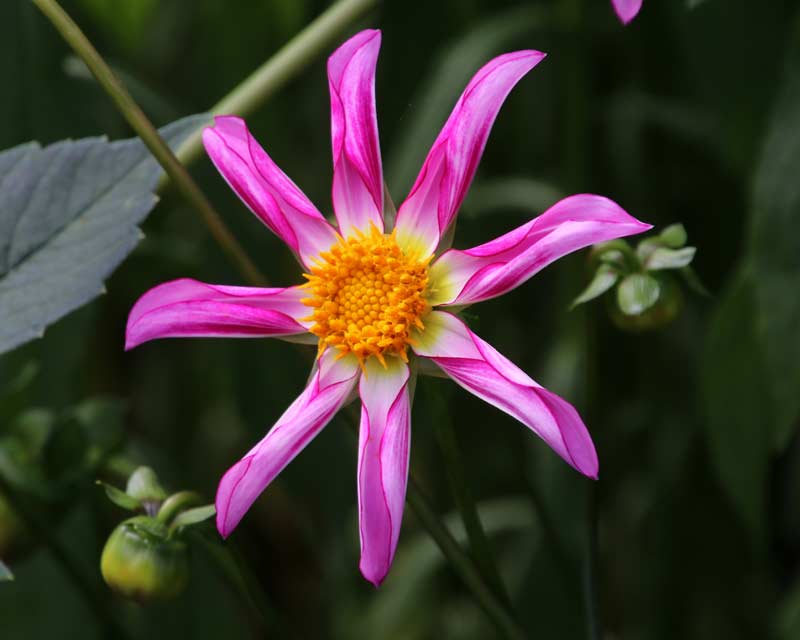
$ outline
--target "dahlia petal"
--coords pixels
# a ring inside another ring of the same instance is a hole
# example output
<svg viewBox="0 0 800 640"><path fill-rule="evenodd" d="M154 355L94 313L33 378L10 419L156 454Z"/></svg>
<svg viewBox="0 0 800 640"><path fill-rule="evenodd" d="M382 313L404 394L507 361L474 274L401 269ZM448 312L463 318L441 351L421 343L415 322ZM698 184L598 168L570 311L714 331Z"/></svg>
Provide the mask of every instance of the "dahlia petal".
<svg viewBox="0 0 800 640"><path fill-rule="evenodd" d="M452 223L472 181L492 126L503 102L516 83L545 57L545 53L529 50L504 54L492 60L481 68L468 84L432 147L408 196L398 210L396 226L398 242L403 246L417 251L425 257L433 253L446 230Z"/></svg>
<svg viewBox="0 0 800 640"><path fill-rule="evenodd" d="M334 168L332 194L333 204L341 235L348 236L356 230L367 231L372 223L383 232L383 182L375 100L375 72L381 41L380 30L365 30L355 35L336 50L328 60L328 74L331 99L331 125Z"/></svg>
<svg viewBox="0 0 800 640"><path fill-rule="evenodd" d="M491 346L469 330L461 320L446 312L434 311L425 317L426 329L415 336L414 352L418 355L429 358L460 386L523 423L541 438L570 465L583 474L596 479L598 471L598 460L591 438L576 410L567 402L538 384Z"/></svg>
<svg viewBox="0 0 800 640"><path fill-rule="evenodd" d="M219 484L216 497L216 522L219 533L225 538L230 534L259 495L280 472L321 430L331 419L343 404L354 387L360 370L356 358L352 356L337 360L333 350L328 350L322 355L307 387L279 419L267 435L224 475Z"/></svg>
<svg viewBox="0 0 800 640"><path fill-rule="evenodd" d="M358 489L361 550L360 570L365 578L377 586L383 581L391 565L398 542L406 491L408 472L410 432L410 406L407 385L409 377L409 367L397 357L389 357L386 370L373 358L368 359L359 386L362 408L359 442Z"/></svg>
<svg viewBox="0 0 800 640"><path fill-rule="evenodd" d="M159 285L145 293L130 310L126 331L126 351L150 340L174 337L258 337L285 336L304 333L308 330L298 318L308 315L308 308L299 301L308 294L299 288L265 288L212 285L189 279L180 279Z"/></svg>
<svg viewBox="0 0 800 640"><path fill-rule="evenodd" d="M613 7L618 17L623 24L627 24L635 18L641 8L642 0L612 0Z"/></svg>
<svg viewBox="0 0 800 640"><path fill-rule="evenodd" d="M613 201L597 195L581 194L565 198L531 221L492 241L468 250L448 250L433 264L430 271L431 295L429 300L432 305L458 305L469 304L499 296L517 287L550 263L567 254L593 244L650 230L651 225L636 220Z"/></svg>
<svg viewBox="0 0 800 640"><path fill-rule="evenodd" d="M336 230L327 222L306 196L272 160L249 132L243 119L232 116L217 116L213 127L203 129L203 140L207 153L221 174L236 193L258 218L289 246L307 267L310 260L321 252L330 248L336 241Z"/></svg>

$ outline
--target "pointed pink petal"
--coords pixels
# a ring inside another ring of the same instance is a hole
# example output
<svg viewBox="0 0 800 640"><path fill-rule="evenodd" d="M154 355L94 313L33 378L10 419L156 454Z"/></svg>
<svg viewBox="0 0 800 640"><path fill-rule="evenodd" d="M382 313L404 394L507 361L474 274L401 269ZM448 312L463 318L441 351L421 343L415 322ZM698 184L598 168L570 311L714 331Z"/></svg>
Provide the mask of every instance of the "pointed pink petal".
<svg viewBox="0 0 800 640"><path fill-rule="evenodd" d="M334 52L328 61L328 74L331 99L331 121L334 170L332 193L333 203L341 235L350 235L356 230L367 231L371 223L383 231L383 181L375 101L375 70L382 36L378 30L365 30L352 37Z"/></svg>
<svg viewBox="0 0 800 640"><path fill-rule="evenodd" d="M641 8L642 0L612 0L612 4L617 15L623 24L627 24L635 18Z"/></svg>
<svg viewBox="0 0 800 640"><path fill-rule="evenodd" d="M437 247L441 237L453 221L472 181L492 126L505 99L516 83L545 57L544 53L530 50L509 53L493 59L478 71L467 86L433 145L413 186L409 195L398 211L397 220L397 237L402 246L416 249L424 256L431 255Z"/></svg>
<svg viewBox="0 0 800 640"><path fill-rule="evenodd" d="M360 569L364 577L378 587L388 573L397 546L404 505L408 472L410 429L410 410L407 386L409 375L408 366L397 357L387 358L387 370L374 357L367 360L366 371L359 384L362 408L359 444L358 489L361 552Z"/></svg>
<svg viewBox="0 0 800 640"><path fill-rule="evenodd" d="M336 242L336 232L298 187L291 180L272 160L252 136L241 118L230 116L217 116L214 127L206 128L203 132L203 140L207 153L226 181L253 213L289 246L307 267L311 258L328 249Z"/></svg>
<svg viewBox="0 0 800 640"><path fill-rule="evenodd" d="M219 533L225 538L230 534L259 495L280 472L321 430L331 419L343 404L354 387L360 370L356 359L352 356L336 361L334 350L328 349L318 361L318 366L305 390L284 413L266 436L223 476L218 487L216 498L216 522Z"/></svg>
<svg viewBox="0 0 800 640"><path fill-rule="evenodd" d="M434 311L425 317L425 330L414 337L418 341L414 349L417 355L428 357L459 385L523 423L539 436L569 464L583 474L596 479L598 471L598 461L591 437L575 409L567 402L540 386L506 358L468 329L461 320L446 312Z"/></svg>
<svg viewBox="0 0 800 640"><path fill-rule="evenodd" d="M309 316L309 308L299 301L309 294L296 287L281 289L212 285L189 279L181 279L162 284L148 291L136 302L129 315L126 332L126 351L150 340L173 337L269 337L305 333L307 329L298 318Z"/></svg>
<svg viewBox="0 0 800 640"><path fill-rule="evenodd" d="M431 267L430 276L432 295L429 301L432 305L457 305L474 303L501 295L517 287L550 263L567 254L593 244L642 232L652 227L632 217L614 202L601 196L583 194L568 197L557 203L541 215L522 226L490 242L468 250L448 250Z"/></svg>

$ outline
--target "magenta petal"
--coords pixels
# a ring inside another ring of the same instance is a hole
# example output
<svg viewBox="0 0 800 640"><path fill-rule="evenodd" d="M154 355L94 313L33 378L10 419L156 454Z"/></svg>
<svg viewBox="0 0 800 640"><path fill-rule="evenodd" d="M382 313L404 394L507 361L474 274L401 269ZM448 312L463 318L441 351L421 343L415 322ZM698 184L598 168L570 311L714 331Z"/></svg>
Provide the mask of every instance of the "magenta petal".
<svg viewBox="0 0 800 640"><path fill-rule="evenodd" d="M461 320L446 312L432 311L425 319L426 329L417 336L414 350L417 355L428 357L459 385L523 423L541 438L574 468L585 475L597 479L598 460L590 435L575 409L567 402L539 385L501 354L471 331Z"/></svg>
<svg viewBox="0 0 800 640"><path fill-rule="evenodd" d="M569 253L596 243L643 232L651 228L649 224L643 223L632 217L613 201L597 195L583 194L568 197L558 202L541 215L522 226L490 242L468 250L448 250L432 265L430 274L432 293L430 303L434 305L458 305L474 303L504 294L523 283L548 264Z"/></svg>
<svg viewBox="0 0 800 640"><path fill-rule="evenodd" d="M545 57L545 53L529 50L510 53L495 58L481 68L467 86L433 145L407 198L398 211L396 227L399 241L403 247L412 247L425 256L433 253L445 231L453 221L472 181L492 126L505 99L516 83Z"/></svg>
<svg viewBox="0 0 800 640"><path fill-rule="evenodd" d="M336 50L328 60L328 73L331 102L331 119L334 172L333 176L332 199L341 235L350 235L356 230L367 231L372 223L383 232L383 182L375 99L375 71L382 36L378 30L365 30L355 35Z"/></svg>
<svg viewBox="0 0 800 640"><path fill-rule="evenodd" d="M361 378L359 388L362 401L362 409L359 439L358 488L361 552L360 569L364 577L378 587L389 571L396 548L401 524L406 491L408 472L410 432L410 409L407 385L409 374L408 366L398 358L387 358L387 369L383 368L374 358L367 359L365 375Z"/></svg>
<svg viewBox="0 0 800 640"><path fill-rule="evenodd" d="M612 4L617 15L623 24L627 24L635 18L641 8L642 0L612 0Z"/></svg>
<svg viewBox="0 0 800 640"><path fill-rule="evenodd" d="M217 116L214 127L206 128L203 132L203 140L207 153L226 181L253 213L289 246L308 267L311 258L328 249L336 242L336 232L305 195L272 160L249 132L245 123L241 118L230 116Z"/></svg>
<svg viewBox="0 0 800 640"><path fill-rule="evenodd" d="M308 307L299 302L308 293L296 287L281 289L212 285L189 279L181 279L162 284L148 291L136 302L129 315L126 332L126 351L150 340L172 337L263 337L292 335L306 332L306 328L298 319L308 315Z"/></svg>
<svg viewBox="0 0 800 640"><path fill-rule="evenodd" d="M279 419L266 436L223 476L218 487L216 498L216 522L219 533L225 538L230 534L259 495L280 472L319 432L331 419L343 404L354 387L359 373L358 363L353 356L336 361L333 350L329 350L318 360L318 367L306 388Z"/></svg>

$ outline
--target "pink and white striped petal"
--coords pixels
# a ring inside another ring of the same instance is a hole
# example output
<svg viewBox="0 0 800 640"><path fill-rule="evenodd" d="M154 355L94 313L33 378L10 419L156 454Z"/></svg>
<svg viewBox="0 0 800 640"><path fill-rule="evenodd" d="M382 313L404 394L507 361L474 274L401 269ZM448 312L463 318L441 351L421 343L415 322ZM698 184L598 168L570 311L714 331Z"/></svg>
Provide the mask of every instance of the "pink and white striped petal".
<svg viewBox="0 0 800 640"><path fill-rule="evenodd" d="M332 199L341 234L346 237L358 230L368 233L371 223L383 232L383 181L375 99L375 72L381 41L380 30L365 30L352 37L336 50L328 60L328 74L331 102L331 127L334 170L333 174Z"/></svg>
<svg viewBox="0 0 800 640"><path fill-rule="evenodd" d="M651 225L636 220L614 202L602 196L582 194L563 199L539 216L526 224L492 241L468 250L447 250L432 266L429 274L431 293L428 301L433 305L457 305L470 304L502 295L523 283L547 265L569 253L600 242L636 234L650 229Z"/></svg>
<svg viewBox="0 0 800 640"><path fill-rule="evenodd" d="M386 370L375 358L369 358L364 366L366 370L359 383L362 408L359 438L358 493L361 550L360 569L363 576L377 587L384 579L390 568L398 542L407 485L410 435L410 405L407 385L409 377L409 367L398 357L389 357Z"/></svg>
<svg viewBox="0 0 800 640"><path fill-rule="evenodd" d="M432 147L408 196L398 210L396 226L398 243L408 250L418 252L423 258L433 254L447 228L452 224L474 176L489 134L500 108L511 90L522 77L546 56L543 52L528 50L505 54L495 58L481 68L468 84Z"/></svg>
<svg viewBox="0 0 800 640"><path fill-rule="evenodd" d="M313 439L338 411L354 388L360 372L357 360L353 355L337 360L333 349L329 349L322 355L307 387L279 419L266 436L224 475L219 484L216 497L216 522L219 533L224 537L230 535L257 498L286 465Z"/></svg>
<svg viewBox="0 0 800 640"><path fill-rule="evenodd" d="M627 24L634 19L641 9L642 0L612 0L613 7L618 17L623 24Z"/></svg>
<svg viewBox="0 0 800 640"><path fill-rule="evenodd" d="M308 293L296 287L286 288L265 288L212 285L189 279L180 279L159 285L145 293L132 308L127 322L125 350L129 350L147 341L163 338L186 337L280 337L306 333L308 324L299 319L308 315L308 307L300 302Z"/></svg>
<svg viewBox="0 0 800 640"><path fill-rule="evenodd" d="M305 195L295 184L271 159L250 133L243 119L232 116L217 116L213 127L203 129L203 140L207 153L221 174L236 193L258 218L289 246L308 268L311 259L329 248L336 242L336 231L324 218Z"/></svg>
<svg viewBox="0 0 800 640"><path fill-rule="evenodd" d="M596 479L598 472L598 460L591 437L576 410L567 402L542 387L487 343L472 332L461 320L446 312L434 311L425 317L425 330L416 334L414 350L417 355L429 358L460 386L523 423L541 438L571 466L586 476Z"/></svg>

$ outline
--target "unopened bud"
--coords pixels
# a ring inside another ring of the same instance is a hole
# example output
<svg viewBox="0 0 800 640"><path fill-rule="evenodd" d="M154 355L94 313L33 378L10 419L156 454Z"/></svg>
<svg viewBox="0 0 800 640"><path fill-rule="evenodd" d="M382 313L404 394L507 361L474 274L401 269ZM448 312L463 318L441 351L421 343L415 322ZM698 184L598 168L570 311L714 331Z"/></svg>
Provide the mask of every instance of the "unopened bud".
<svg viewBox="0 0 800 640"><path fill-rule="evenodd" d="M105 582L113 589L124 596L142 603L153 600L165 600L179 595L187 584L189 571L187 544L183 540L169 535L168 527L147 516L138 516L122 522L111 534L102 553L101 569Z"/></svg>

